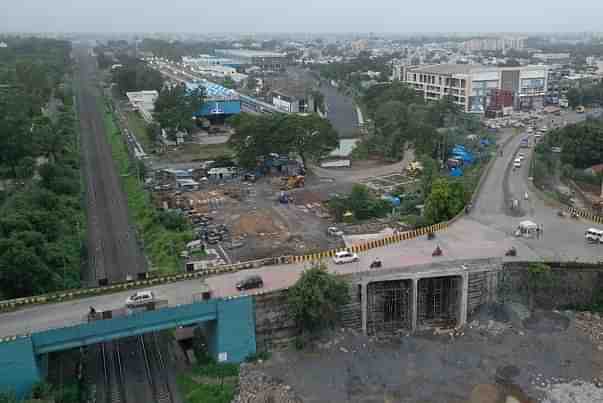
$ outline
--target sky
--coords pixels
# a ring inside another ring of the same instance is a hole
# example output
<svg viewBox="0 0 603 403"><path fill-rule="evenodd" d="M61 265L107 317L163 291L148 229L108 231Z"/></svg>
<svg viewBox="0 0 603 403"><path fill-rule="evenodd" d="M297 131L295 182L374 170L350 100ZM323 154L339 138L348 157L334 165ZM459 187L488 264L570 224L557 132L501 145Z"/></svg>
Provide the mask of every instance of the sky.
<svg viewBox="0 0 603 403"><path fill-rule="evenodd" d="M300 32L323 33L363 32L388 33L426 32L568 32L603 31L603 0L500 0L496 1L482 0L283 0L0 0L0 31L55 32L192 32L205 33L228 32Z"/></svg>

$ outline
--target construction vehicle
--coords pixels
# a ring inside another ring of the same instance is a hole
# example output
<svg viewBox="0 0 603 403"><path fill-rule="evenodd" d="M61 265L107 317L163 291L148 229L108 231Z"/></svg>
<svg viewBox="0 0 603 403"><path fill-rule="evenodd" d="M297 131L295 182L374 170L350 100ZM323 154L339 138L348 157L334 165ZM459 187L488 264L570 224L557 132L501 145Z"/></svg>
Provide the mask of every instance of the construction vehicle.
<svg viewBox="0 0 603 403"><path fill-rule="evenodd" d="M305 177L302 175L295 175L294 176L282 177L283 183L282 187L281 185L281 190L290 190L292 189L304 187L305 183Z"/></svg>
<svg viewBox="0 0 603 403"><path fill-rule="evenodd" d="M422 164L418 161L412 161L406 168L406 173L410 176L416 176L422 173L423 169L423 168Z"/></svg>

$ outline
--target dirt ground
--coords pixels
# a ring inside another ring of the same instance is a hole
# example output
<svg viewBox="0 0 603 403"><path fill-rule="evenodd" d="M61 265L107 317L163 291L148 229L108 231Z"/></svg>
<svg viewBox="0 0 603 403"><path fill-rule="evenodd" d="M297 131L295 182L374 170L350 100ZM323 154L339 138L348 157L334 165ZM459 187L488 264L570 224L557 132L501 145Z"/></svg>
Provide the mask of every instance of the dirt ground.
<svg viewBox="0 0 603 403"><path fill-rule="evenodd" d="M338 331L312 348L301 352L292 350L274 354L270 360L262 364L264 372L288 385L306 402L338 402L503 403L508 402L531 403L543 398L544 391L577 379L589 382L603 373L603 354L586 336L576 329L574 320L567 320L557 313L543 313L532 317L521 330L509 324L482 317L471 326L465 327L458 337L452 338L447 334L436 335L432 332L409 336L403 334L389 338L370 338L352 331ZM576 398L562 403L589 401ZM597 394L603 390L593 387Z"/></svg>

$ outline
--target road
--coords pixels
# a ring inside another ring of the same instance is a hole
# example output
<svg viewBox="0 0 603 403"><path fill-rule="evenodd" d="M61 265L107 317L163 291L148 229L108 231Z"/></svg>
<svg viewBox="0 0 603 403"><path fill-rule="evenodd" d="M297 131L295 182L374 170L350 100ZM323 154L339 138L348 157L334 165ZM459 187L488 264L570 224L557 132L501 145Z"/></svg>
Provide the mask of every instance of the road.
<svg viewBox="0 0 603 403"><path fill-rule="evenodd" d="M98 87L96 59L91 56L87 48L76 48L75 52L78 66L76 79L77 97L77 104L80 122L82 158L86 186L88 267L82 273L83 283L92 286L105 282L122 282L128 278L136 278L137 274L146 271L145 259L136 241L135 233L129 219L126 197L122 191L119 177L116 171L106 134L102 106Z"/></svg>
<svg viewBox="0 0 603 403"><path fill-rule="evenodd" d="M505 207L505 178L519 144L519 137L510 140L504 148L502 157L498 157L485 181L470 215L461 218L431 241L423 237L380 248L373 249L361 254L359 263L337 266L327 260L329 271L336 273L349 273L365 271L373 260L378 257L383 261L383 269L397 268L410 271L421 270L416 266L430 263L495 257L510 260L573 259L578 257L587 261L600 260L601 247L584 243L583 232L590 223L556 216L556 207L548 206L537 198L529 186L523 187L527 182L527 162L519 172L509 175L508 184L511 193L522 193L526 188L529 194L529 206L524 217L514 217L507 214ZM120 308L131 291L49 305L31 306L12 312L0 314L0 337L29 333L36 331L81 323L90 306L94 306L98 311ZM265 285L263 291L282 289L293 285L307 265L295 264L294 265L270 266L208 278L207 282L216 297L222 297L241 294L235 288L236 282L250 274L258 274L263 277ZM200 280L190 280L150 288L159 298L168 300L170 306L193 302L193 295L200 292ZM512 234L519 221L530 218L544 226L544 238L529 240L516 238ZM519 251L517 258L504 257L504 252L513 246ZM432 257L431 253L437 243L445 254L441 257Z"/></svg>
<svg viewBox="0 0 603 403"><path fill-rule="evenodd" d="M512 165L518 151L521 139L525 133L512 138L503 150L503 156L497 159L481 190L478 198L469 217L462 220L472 220L506 235L511 236L521 221L530 220L543 226L543 235L538 239L520 239L521 243L535 255L547 260L566 260L599 261L603 253L602 247L585 242L583 232L593 224L586 220L557 216L558 206L540 199L528 177L533 148L520 149L527 156L520 168L513 171ZM559 122L564 120L570 123L583 120L586 116L569 112L554 121ZM510 206L512 198L519 201L519 211L511 211ZM550 128L550 117L546 123ZM528 200L524 199L527 192Z"/></svg>

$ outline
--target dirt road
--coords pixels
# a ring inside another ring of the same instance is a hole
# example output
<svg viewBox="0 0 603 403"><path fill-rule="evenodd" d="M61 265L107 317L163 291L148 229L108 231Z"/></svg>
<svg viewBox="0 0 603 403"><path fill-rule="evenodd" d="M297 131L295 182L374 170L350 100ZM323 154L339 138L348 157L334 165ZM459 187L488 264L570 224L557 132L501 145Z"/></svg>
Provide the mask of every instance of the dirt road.
<svg viewBox="0 0 603 403"><path fill-rule="evenodd" d="M99 100L96 59L90 55L89 49L82 47L75 50L77 62L76 87L77 106L80 120L82 167L85 176L88 235L87 239L88 255L88 265L81 275L84 283L92 286L101 283L123 281L130 277L136 278L137 274L146 272L145 260L136 240L134 231L129 219L126 198L122 191L120 180L116 171L107 139L103 116L102 105Z"/></svg>

